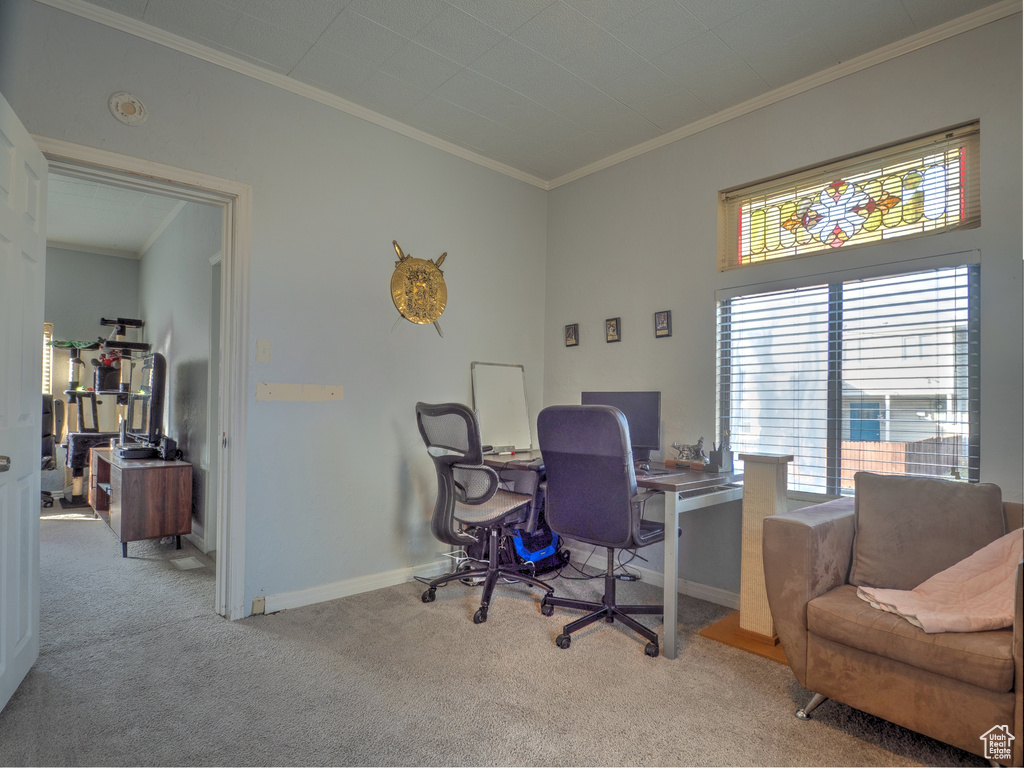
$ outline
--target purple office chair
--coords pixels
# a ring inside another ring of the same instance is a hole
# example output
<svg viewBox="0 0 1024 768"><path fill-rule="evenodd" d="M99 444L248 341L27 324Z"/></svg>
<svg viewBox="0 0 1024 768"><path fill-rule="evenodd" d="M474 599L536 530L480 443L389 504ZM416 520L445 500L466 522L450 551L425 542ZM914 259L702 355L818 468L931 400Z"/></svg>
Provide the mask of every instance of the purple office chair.
<svg viewBox="0 0 1024 768"><path fill-rule="evenodd" d="M434 536L445 543L463 548L483 539L488 541L488 563L482 567L450 573L431 581L422 595L423 603L433 602L436 596L436 588L451 581L485 577L480 607L473 616L474 623L486 622L489 605L497 580L502 577L543 588L549 596L554 588L526 573L518 566L500 563L500 539L505 530L527 520L532 508L533 496L504 490L494 469L484 465L478 420L473 410L461 403L429 404L420 402L416 406L417 425L436 468L438 488L431 526Z"/></svg>
<svg viewBox="0 0 1024 768"><path fill-rule="evenodd" d="M560 535L607 549L604 599L599 603L546 595L541 602L542 614L551 615L555 606L591 611L586 616L565 625L555 642L561 649L569 648L571 634L601 619L611 624L617 619L647 640L645 654L655 657L659 654L658 635L638 622L628 614L664 614L662 605L617 605L614 550L643 547L663 540L665 533L663 524L643 519L643 502L652 494L638 494L627 422L621 411L610 406L594 405L567 405L546 407L538 416L538 436L547 474L546 519L551 528Z"/></svg>

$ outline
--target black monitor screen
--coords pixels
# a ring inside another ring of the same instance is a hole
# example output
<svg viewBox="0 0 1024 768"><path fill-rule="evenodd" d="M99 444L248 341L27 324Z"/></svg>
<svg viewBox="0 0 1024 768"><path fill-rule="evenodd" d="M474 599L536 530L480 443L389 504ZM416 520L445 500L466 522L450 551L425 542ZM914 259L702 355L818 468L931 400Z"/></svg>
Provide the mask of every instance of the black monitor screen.
<svg viewBox="0 0 1024 768"><path fill-rule="evenodd" d="M648 461L652 450L657 451L661 449L660 430L660 409L661 393L657 391L628 391L624 392L582 392L581 403L613 406L623 413L628 423L634 459L638 461Z"/></svg>

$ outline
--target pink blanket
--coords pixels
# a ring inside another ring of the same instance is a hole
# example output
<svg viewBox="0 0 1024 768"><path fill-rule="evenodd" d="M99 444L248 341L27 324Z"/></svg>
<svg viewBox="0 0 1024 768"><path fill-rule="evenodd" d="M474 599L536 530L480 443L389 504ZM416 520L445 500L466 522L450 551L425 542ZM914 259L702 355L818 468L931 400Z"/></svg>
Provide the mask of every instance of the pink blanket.
<svg viewBox="0 0 1024 768"><path fill-rule="evenodd" d="M912 590L900 590L865 587L858 587L857 595L876 608L900 615L928 633L967 632L998 629L1012 625L1014 616L1016 568L1024 553L1024 531L1018 529L1001 537L960 562L928 579Z"/></svg>

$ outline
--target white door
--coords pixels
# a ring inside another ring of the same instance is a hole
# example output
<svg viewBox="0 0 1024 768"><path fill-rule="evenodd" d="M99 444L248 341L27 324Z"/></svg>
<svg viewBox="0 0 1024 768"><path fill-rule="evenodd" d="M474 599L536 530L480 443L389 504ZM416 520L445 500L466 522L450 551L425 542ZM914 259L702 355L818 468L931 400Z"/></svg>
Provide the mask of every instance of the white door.
<svg viewBox="0 0 1024 768"><path fill-rule="evenodd" d="M39 655L39 529L41 446L41 363L45 253L46 160L4 98L0 94L0 710L7 703Z"/></svg>

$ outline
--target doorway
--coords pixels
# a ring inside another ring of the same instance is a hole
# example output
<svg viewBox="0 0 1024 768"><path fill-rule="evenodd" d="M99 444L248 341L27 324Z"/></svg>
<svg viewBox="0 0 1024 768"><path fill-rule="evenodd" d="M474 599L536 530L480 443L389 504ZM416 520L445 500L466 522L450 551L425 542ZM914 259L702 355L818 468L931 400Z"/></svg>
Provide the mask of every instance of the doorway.
<svg viewBox="0 0 1024 768"><path fill-rule="evenodd" d="M219 322L219 265L214 265L223 243L220 207L50 172L47 194L47 246L45 316L57 345L52 350L49 383L44 372L44 390L55 397L58 413L67 413L68 433L95 428L103 439L118 433L121 420L129 414L128 403L118 397L97 394L86 399L66 394L80 386L98 393L132 381L141 383L141 359L156 352L166 361L166 397L159 398L159 425L183 457L192 465L191 530L187 537L205 556L216 548L216 498L210 495L210 469L215 466L217 424L209 425L210 404L216 401L219 367L211 364L219 348L219 338L211 336L211 328ZM146 347L128 351L70 348L113 338ZM59 470L42 479L50 493L66 488L66 456L60 455ZM72 487L77 507L94 494L94 483L75 476ZM85 472L81 449L73 457L76 476ZM136 408L127 428L139 429L142 409Z"/></svg>
<svg viewBox="0 0 1024 768"><path fill-rule="evenodd" d="M244 597L245 465L245 418L247 409L248 347L247 297L248 293L251 190L248 185L44 137L34 137L50 164L51 173L123 189L141 191L187 203L199 203L219 210L221 221L221 248L208 258L212 276L211 291L204 296L217 311L210 316L209 340L216 340L218 352L210 355L210 368L216 367L218 375L203 378L216 383L209 393L204 427L209 447L209 481L205 487L213 496L207 508L215 511L212 517L215 541L206 547L217 551L215 612L232 620L247 615ZM217 296L212 295L212 286L218 283Z"/></svg>

